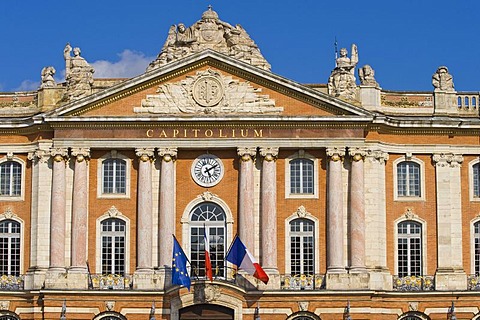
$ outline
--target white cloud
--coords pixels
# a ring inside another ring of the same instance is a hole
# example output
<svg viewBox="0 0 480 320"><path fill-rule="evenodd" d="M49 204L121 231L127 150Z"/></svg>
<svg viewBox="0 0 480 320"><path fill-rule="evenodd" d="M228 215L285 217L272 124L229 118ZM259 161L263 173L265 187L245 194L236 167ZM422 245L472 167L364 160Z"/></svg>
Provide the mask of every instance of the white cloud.
<svg viewBox="0 0 480 320"><path fill-rule="evenodd" d="M14 89L14 91L34 91L38 89L40 85L40 82L36 81L29 80L25 80L21 82L20 86Z"/></svg>
<svg viewBox="0 0 480 320"><path fill-rule="evenodd" d="M122 53L118 54L120 60L116 62L112 62L104 60L100 60L90 63L93 67L95 69L94 78L129 78L144 73L149 63L155 59L154 57L146 57L143 53L139 52L132 51L126 48Z"/></svg>

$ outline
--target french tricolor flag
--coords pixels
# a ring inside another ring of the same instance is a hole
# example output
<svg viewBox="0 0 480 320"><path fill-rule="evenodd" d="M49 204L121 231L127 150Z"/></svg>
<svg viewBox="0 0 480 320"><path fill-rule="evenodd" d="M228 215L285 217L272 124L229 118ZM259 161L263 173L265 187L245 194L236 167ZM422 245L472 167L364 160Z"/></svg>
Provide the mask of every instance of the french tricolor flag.
<svg viewBox="0 0 480 320"><path fill-rule="evenodd" d="M257 262L253 256L248 250L238 236L236 236L225 259L235 265L240 269L244 270L249 274L260 280L266 284L268 283L269 277Z"/></svg>
<svg viewBox="0 0 480 320"><path fill-rule="evenodd" d="M212 268L209 250L210 252L209 235L208 230L205 226L204 228L204 236L205 256L205 263L206 277L211 281L213 281L213 275Z"/></svg>

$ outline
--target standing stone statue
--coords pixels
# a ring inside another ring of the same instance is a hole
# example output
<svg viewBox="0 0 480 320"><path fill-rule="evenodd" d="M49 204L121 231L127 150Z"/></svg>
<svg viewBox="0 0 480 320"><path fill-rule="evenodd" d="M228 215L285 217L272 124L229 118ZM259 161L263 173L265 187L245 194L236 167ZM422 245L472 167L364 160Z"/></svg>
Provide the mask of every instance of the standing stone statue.
<svg viewBox="0 0 480 320"><path fill-rule="evenodd" d="M432 76L432 83L434 87L434 91L454 91L453 76L448 72L448 68L445 66L440 66L437 70Z"/></svg>
<svg viewBox="0 0 480 320"><path fill-rule="evenodd" d="M40 88L53 87L57 86L53 76L55 75L56 71L54 67L52 66L46 66L48 67L44 67L41 72L41 84Z"/></svg>
<svg viewBox="0 0 480 320"><path fill-rule="evenodd" d="M337 97L341 97L352 100L356 99L356 81L354 73L356 66L358 62L358 51L357 46L353 43L351 51L351 56L349 59L347 49L343 47L340 51L340 54L338 58L336 58L336 67L332 72L329 78L328 83L328 92L329 94Z"/></svg>
<svg viewBox="0 0 480 320"><path fill-rule="evenodd" d="M66 64L66 83L67 87L65 99L69 101L80 99L92 93L93 77L94 70L83 57L80 56L81 52L80 48L76 47L73 50L73 57L71 56L72 48L68 42L64 50L64 57Z"/></svg>
<svg viewBox="0 0 480 320"><path fill-rule="evenodd" d="M378 87L378 83L375 79L375 73L373 69L370 65L364 65L363 67L358 69L358 73L361 85Z"/></svg>

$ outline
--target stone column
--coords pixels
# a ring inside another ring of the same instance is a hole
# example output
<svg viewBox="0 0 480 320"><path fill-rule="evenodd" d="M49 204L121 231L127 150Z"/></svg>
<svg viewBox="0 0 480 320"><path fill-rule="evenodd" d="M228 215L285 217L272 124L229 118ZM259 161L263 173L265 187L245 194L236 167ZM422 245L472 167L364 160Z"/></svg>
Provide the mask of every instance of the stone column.
<svg viewBox="0 0 480 320"><path fill-rule="evenodd" d="M326 150L328 158L328 171L327 198L328 202L327 215L327 273L345 273L344 246L344 216L343 212L344 208L343 199L342 162L345 155L345 148L327 148Z"/></svg>
<svg viewBox="0 0 480 320"><path fill-rule="evenodd" d="M434 154L433 159L436 169L437 211L437 230L438 256L436 276L435 282L436 290L467 290L467 280L465 271L463 270L462 241L462 225L461 190L462 183L461 178L461 165L464 156L455 154ZM465 245L469 244L467 240Z"/></svg>
<svg viewBox="0 0 480 320"><path fill-rule="evenodd" d="M261 263L263 268L270 277L269 284L271 288L279 287L280 281L274 281L278 278L277 255L277 212L276 208L277 202L277 188L276 165L276 158L278 154L279 147L262 147L259 152L263 158L262 166L261 187L261 206L262 210L261 217L261 238L262 258Z"/></svg>
<svg viewBox="0 0 480 320"><path fill-rule="evenodd" d="M71 268L68 272L77 273L86 273L87 271L86 265L87 255L88 218L88 159L90 155L90 151L89 148L72 148L71 155L75 157L72 212L72 223L71 262Z"/></svg>
<svg viewBox="0 0 480 320"><path fill-rule="evenodd" d="M253 254L254 246L254 237L255 239L254 225L254 161L256 154L256 147L244 147L236 149L240 158L239 197L238 228L238 233L242 241Z"/></svg>
<svg viewBox="0 0 480 320"><path fill-rule="evenodd" d="M358 148L350 148L349 153L351 161L351 171L349 188L350 194L349 211L350 215L349 219L350 259L350 273L366 273L365 262L365 205L364 182L364 157L366 153L365 150Z"/></svg>
<svg viewBox="0 0 480 320"><path fill-rule="evenodd" d="M370 273L370 289L375 290L392 290L392 277L387 267L387 242L386 205L386 181L385 164L388 159L388 153L378 150L367 150L364 164L365 202L365 220L366 224L365 231L365 240L366 246L365 250L366 256L366 265Z"/></svg>
<svg viewBox="0 0 480 320"><path fill-rule="evenodd" d="M51 205L50 230L50 263L49 272L54 273L61 273L65 272L65 245L66 227L65 223L66 219L66 161L68 156L67 149L63 148L55 148L51 150L51 155L53 159L52 198Z"/></svg>
<svg viewBox="0 0 480 320"><path fill-rule="evenodd" d="M153 272L152 255L152 220L152 164L154 153L154 148L140 148L136 150L136 154L139 158L138 178L137 199L137 264L136 273L149 273Z"/></svg>
<svg viewBox="0 0 480 320"><path fill-rule="evenodd" d="M173 240L172 234L175 234L175 162L174 164L177 154L177 148L160 148L157 153L161 158L160 189L160 204L158 229L159 239L159 267L165 269L170 268L172 260Z"/></svg>
<svg viewBox="0 0 480 320"><path fill-rule="evenodd" d="M39 142L39 148L33 152L28 154L28 159L32 161L32 168L31 219L30 242L30 264L25 281L25 289L29 290L40 289L45 280L45 274L49 267L50 218L52 183L52 172L48 165L51 158L49 149L52 143L49 140L47 144Z"/></svg>

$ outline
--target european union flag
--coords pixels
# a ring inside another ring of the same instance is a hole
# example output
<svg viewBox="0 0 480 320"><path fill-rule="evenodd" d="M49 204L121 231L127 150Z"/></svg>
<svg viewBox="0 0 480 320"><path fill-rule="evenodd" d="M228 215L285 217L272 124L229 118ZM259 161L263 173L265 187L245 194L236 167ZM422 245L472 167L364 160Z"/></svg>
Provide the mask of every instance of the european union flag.
<svg viewBox="0 0 480 320"><path fill-rule="evenodd" d="M188 273L186 264L188 260L183 250L174 235L173 237L174 244L173 246L172 269L172 284L182 285L186 287L190 292L191 280Z"/></svg>

